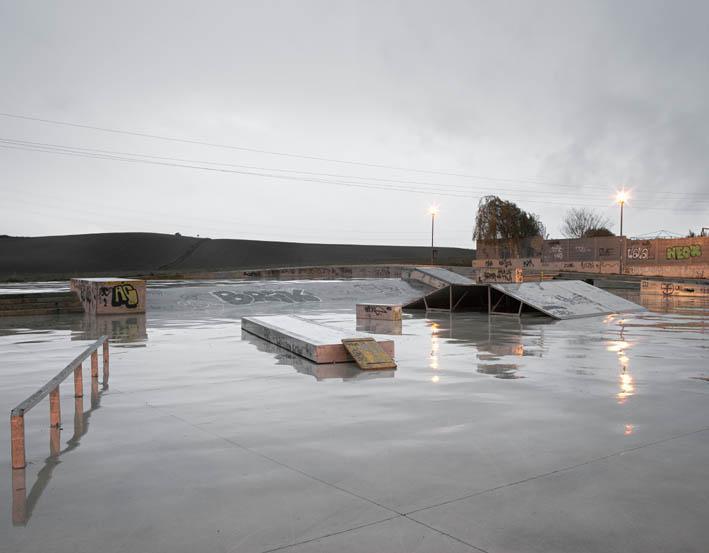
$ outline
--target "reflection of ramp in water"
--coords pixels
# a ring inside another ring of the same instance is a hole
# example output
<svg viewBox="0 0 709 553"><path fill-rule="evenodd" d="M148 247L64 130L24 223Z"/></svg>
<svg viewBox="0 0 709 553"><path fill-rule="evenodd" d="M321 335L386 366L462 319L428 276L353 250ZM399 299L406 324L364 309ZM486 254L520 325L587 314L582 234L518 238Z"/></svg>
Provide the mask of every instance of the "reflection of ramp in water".
<svg viewBox="0 0 709 553"><path fill-rule="evenodd" d="M317 364L258 337L243 330L241 339L253 345L260 351L275 355L277 365L290 366L300 373L312 376L318 381L338 378L346 382L379 378L394 378L396 370L388 370L366 371L359 369L355 363Z"/></svg>

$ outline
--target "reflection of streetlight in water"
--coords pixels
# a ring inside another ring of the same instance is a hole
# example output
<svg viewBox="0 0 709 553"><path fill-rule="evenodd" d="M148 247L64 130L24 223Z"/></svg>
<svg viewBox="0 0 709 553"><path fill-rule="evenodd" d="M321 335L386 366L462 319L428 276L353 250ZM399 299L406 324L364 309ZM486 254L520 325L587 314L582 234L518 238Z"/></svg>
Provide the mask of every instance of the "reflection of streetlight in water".
<svg viewBox="0 0 709 553"><path fill-rule="evenodd" d="M634 380L628 369L629 363L629 358L626 354L626 349L630 348L632 344L626 341L623 336L624 328L621 326L620 339L610 344L607 348L608 351L617 353L621 371L619 378L620 391L616 396L619 404L623 404L630 397L634 395L635 391ZM630 431L629 433L627 425L625 435L632 433L632 425L630 425Z"/></svg>
<svg viewBox="0 0 709 553"><path fill-rule="evenodd" d="M436 370L438 369L438 361L439 339L437 334L439 330L439 325L436 323L431 323L431 349L429 363L429 368Z"/></svg>

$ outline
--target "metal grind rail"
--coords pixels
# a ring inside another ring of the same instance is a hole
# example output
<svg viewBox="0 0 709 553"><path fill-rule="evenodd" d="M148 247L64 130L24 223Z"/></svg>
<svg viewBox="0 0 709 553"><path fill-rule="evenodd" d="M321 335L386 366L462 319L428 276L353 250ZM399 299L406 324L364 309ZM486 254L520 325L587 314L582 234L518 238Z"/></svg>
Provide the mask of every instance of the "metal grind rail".
<svg viewBox="0 0 709 553"><path fill-rule="evenodd" d="M55 428L61 426L61 418L59 388L60 384L73 372L74 376L74 398L83 397L83 361L91 357L91 379L98 379L98 348L102 346L103 362L102 370L104 384L108 383L109 371L109 344L107 336L102 336L87 348L72 361L58 374L38 390L12 409L10 417L11 421L12 469L20 469L26 467L25 446L24 415L41 401L45 397L49 394L50 418L50 426Z"/></svg>

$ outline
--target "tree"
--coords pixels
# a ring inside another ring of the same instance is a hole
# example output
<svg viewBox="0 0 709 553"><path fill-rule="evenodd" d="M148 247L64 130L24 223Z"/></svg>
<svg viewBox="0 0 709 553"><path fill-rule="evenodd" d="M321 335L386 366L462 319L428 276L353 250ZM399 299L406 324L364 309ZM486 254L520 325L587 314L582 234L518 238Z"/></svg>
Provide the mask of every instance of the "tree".
<svg viewBox="0 0 709 553"><path fill-rule="evenodd" d="M566 213L561 230L563 235L567 238L578 238L594 236L612 236L613 234L608 229L611 225L610 221L605 217L587 208L573 208Z"/></svg>
<svg viewBox="0 0 709 553"><path fill-rule="evenodd" d="M489 195L482 198L479 203L474 226L473 239L478 240L517 239L538 236L545 237L546 229L536 214L526 212L520 208L513 202L505 201L496 196Z"/></svg>
<svg viewBox="0 0 709 553"><path fill-rule="evenodd" d="M615 234L606 227L601 227L589 230L584 233L583 237L602 237L615 236Z"/></svg>

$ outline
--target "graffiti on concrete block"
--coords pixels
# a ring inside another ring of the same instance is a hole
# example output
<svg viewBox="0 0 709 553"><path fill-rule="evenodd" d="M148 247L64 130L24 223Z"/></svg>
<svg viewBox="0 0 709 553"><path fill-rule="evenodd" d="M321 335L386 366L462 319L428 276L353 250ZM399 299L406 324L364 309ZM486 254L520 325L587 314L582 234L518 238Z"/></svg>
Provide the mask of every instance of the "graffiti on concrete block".
<svg viewBox="0 0 709 553"><path fill-rule="evenodd" d="M299 303L308 302L319 302L320 298L301 289L293 289L292 291L278 290L238 291L238 292L222 290L213 292L213 295L225 302L234 305L246 305L254 303L263 302Z"/></svg>
<svg viewBox="0 0 709 553"><path fill-rule="evenodd" d="M668 247L666 250L666 260L683 260L697 257L701 257L702 253L701 247L698 243L694 245Z"/></svg>
<svg viewBox="0 0 709 553"><path fill-rule="evenodd" d="M364 305L364 312L369 313L379 316L386 314L388 311L392 311L390 306L376 305Z"/></svg>
<svg viewBox="0 0 709 553"><path fill-rule="evenodd" d="M118 284L113 286L107 287L105 286L100 288L100 298L103 303L103 306L107 306L109 298L113 307L119 307L124 306L128 308L134 308L138 307L139 301L138 293L134 286L130 284Z"/></svg>

